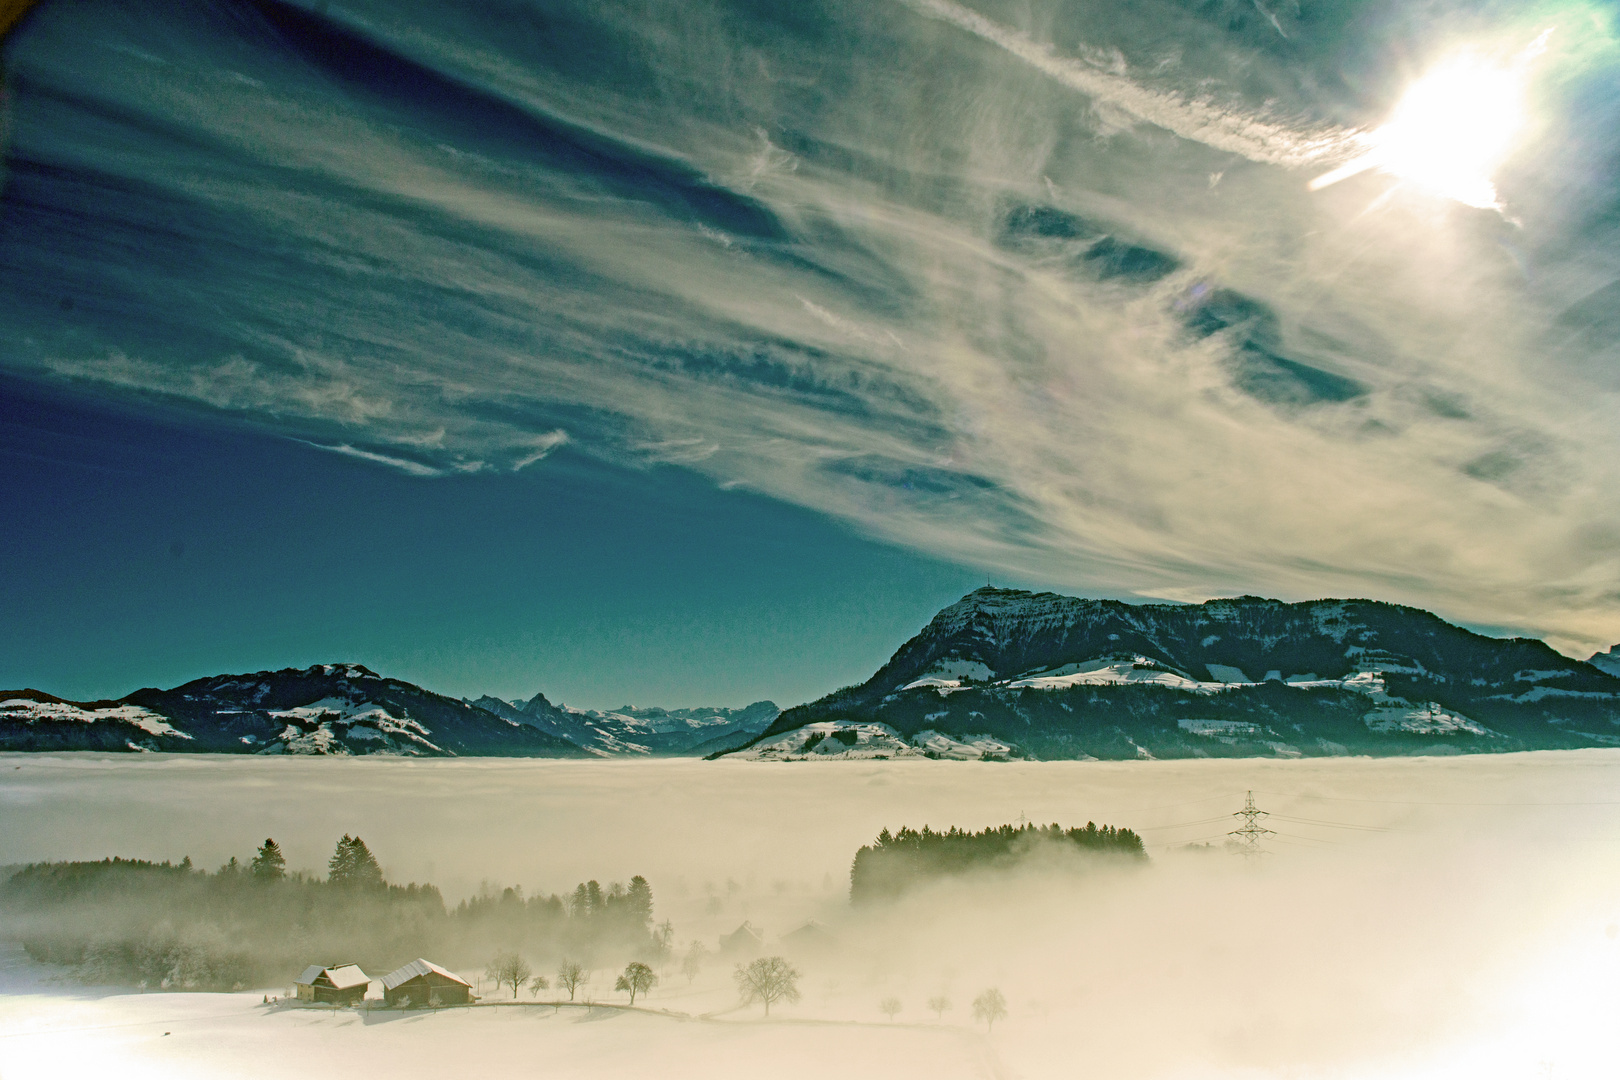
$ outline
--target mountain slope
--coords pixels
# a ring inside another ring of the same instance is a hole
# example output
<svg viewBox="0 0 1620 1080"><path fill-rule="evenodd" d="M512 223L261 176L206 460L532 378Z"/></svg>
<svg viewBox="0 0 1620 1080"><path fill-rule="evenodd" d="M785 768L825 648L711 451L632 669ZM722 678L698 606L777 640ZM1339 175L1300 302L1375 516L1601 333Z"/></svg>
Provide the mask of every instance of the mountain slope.
<svg viewBox="0 0 1620 1080"><path fill-rule="evenodd" d="M387 754L419 756L583 756L585 751L564 739L399 680L385 678L358 664L326 665L204 678L167 690L145 688L116 701L75 703L36 691L0 692L0 750L157 750L175 752L329 754Z"/></svg>
<svg viewBox="0 0 1620 1080"><path fill-rule="evenodd" d="M954 746L1011 743L1011 752L1043 757L1227 756L1252 754L1425 753L1620 744L1620 678L1531 639L1492 639L1458 628L1423 610L1366 600L1328 600L1294 604L1248 596L1193 605L1140 605L986 587L943 610L866 682L781 714L746 756L797 756L790 734L812 725L846 726L863 746L895 737L918 754L935 735ZM823 738L811 753L844 753Z"/></svg>
<svg viewBox="0 0 1620 1080"><path fill-rule="evenodd" d="M529 724L599 755L699 756L746 743L766 729L781 711L773 702L762 701L740 708L705 707L684 709L638 708L628 706L612 711L579 710L556 706L539 693L529 700L509 702L487 695L468 703L518 723Z"/></svg>

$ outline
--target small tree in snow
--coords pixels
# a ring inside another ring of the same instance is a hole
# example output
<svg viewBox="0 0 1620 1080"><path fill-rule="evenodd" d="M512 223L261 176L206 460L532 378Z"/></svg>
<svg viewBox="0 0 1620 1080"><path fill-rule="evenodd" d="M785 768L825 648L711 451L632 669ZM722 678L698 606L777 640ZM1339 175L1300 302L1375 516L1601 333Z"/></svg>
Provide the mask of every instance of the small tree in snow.
<svg viewBox="0 0 1620 1080"><path fill-rule="evenodd" d="M549 983L545 976L538 975L534 975L530 983L530 988L531 996L538 997L540 991L549 987Z"/></svg>
<svg viewBox="0 0 1620 1080"><path fill-rule="evenodd" d="M762 1002L768 1018L771 1005L780 999L794 1004L801 999L797 984L802 974L781 956L758 958L747 965L738 965L733 974L743 1003Z"/></svg>
<svg viewBox="0 0 1620 1080"><path fill-rule="evenodd" d="M981 1020L987 1023L987 1031L992 1030L994 1022L1007 1016L1006 999L998 988L989 988L975 998L972 1008L975 1020Z"/></svg>
<svg viewBox="0 0 1620 1080"><path fill-rule="evenodd" d="M506 952L497 955L486 968L485 976L496 983L497 989L503 985L511 985L514 999L518 996L518 991L529 979L532 974L532 968L525 959L515 952Z"/></svg>
<svg viewBox="0 0 1620 1080"><path fill-rule="evenodd" d="M707 950L701 941L693 941L681 963L680 969L682 974L686 976L690 985L701 970L707 957Z"/></svg>
<svg viewBox="0 0 1620 1080"><path fill-rule="evenodd" d="M879 1004L879 1011L887 1015L891 1022L894 1018L902 1009L902 1003L898 997L890 996L883 999Z"/></svg>
<svg viewBox="0 0 1620 1080"><path fill-rule="evenodd" d="M630 1004L634 1005L636 994L647 992L658 981L658 977L649 966L641 962L631 962L617 979L614 989L620 991L628 991L630 995Z"/></svg>
<svg viewBox="0 0 1620 1080"><path fill-rule="evenodd" d="M568 991L570 1002L575 999L576 990L588 982L589 976L588 972L577 962L564 958L559 966L557 974L559 986Z"/></svg>
<svg viewBox="0 0 1620 1080"><path fill-rule="evenodd" d="M948 997L941 995L928 999L927 1005L928 1010L936 1012L936 1019L942 1019L943 1012L952 1009L952 1004Z"/></svg>

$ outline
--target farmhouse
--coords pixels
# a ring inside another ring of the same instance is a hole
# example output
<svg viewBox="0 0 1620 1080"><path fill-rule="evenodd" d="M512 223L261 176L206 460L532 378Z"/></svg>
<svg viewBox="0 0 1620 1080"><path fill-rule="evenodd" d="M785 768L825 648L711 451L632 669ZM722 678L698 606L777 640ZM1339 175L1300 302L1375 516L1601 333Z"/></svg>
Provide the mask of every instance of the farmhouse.
<svg viewBox="0 0 1620 1080"><path fill-rule="evenodd" d="M361 968L353 964L327 966L311 965L294 981L297 999L301 1001L344 1005L357 1003L363 999L369 986L370 978Z"/></svg>
<svg viewBox="0 0 1620 1080"><path fill-rule="evenodd" d="M825 925L812 919L798 929L782 936L781 945L790 951L805 954L826 952L836 946L837 938Z"/></svg>
<svg viewBox="0 0 1620 1080"><path fill-rule="evenodd" d="M471 986L457 975L430 961L419 958L382 977L384 994L387 1004L397 1007L466 1004L471 1000Z"/></svg>
<svg viewBox="0 0 1620 1080"><path fill-rule="evenodd" d="M750 922L744 921L733 933L719 937L720 954L724 956L755 956L764 950L764 936L762 930L753 926Z"/></svg>

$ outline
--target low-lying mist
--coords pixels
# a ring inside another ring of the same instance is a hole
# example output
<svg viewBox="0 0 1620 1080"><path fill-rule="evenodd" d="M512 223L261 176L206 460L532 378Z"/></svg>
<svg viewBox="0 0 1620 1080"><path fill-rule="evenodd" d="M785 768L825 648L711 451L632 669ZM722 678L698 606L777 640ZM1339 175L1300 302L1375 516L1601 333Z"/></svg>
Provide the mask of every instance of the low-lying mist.
<svg viewBox="0 0 1620 1080"><path fill-rule="evenodd" d="M896 1032L974 1029L973 999L994 987L1008 1004L975 1068L1007 1076L1609 1076L1611 1019L1620 1003L1620 752L1587 751L1446 759L1004 764L923 762L756 764L681 762L227 760L14 756L0 760L0 863L122 855L216 866L274 835L293 870L322 868L336 833L361 833L392 881L434 881L449 904L510 886L566 896L578 880L649 878L657 919L675 932L647 1006L734 1020L760 1017L760 1007L739 1008L730 973L740 956L712 957L689 982L678 962L695 941L712 953L745 920L763 934L762 955L783 954L802 971L800 1003L775 1005L771 1021L821 1020L893 1026ZM1048 846L993 870L941 876L874 903L849 903L850 862L886 828L980 829L1023 821L1130 828L1146 839L1147 861ZM1260 841L1269 854L1245 859L1223 846L1249 791L1275 834ZM812 919L825 934L789 936Z"/></svg>

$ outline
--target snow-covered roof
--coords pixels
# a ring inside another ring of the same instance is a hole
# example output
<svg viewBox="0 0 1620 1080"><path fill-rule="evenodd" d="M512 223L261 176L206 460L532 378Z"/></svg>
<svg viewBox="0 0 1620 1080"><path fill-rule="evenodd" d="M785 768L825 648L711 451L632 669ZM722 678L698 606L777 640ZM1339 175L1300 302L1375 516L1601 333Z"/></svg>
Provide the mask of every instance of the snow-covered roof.
<svg viewBox="0 0 1620 1080"><path fill-rule="evenodd" d="M336 989L346 989L369 983L371 978L357 965L350 965L326 969L328 977Z"/></svg>
<svg viewBox="0 0 1620 1080"><path fill-rule="evenodd" d="M390 990L414 978L431 973L436 973L464 986L471 986L464 979L439 965L422 958L419 958L382 977L384 988Z"/></svg>
<svg viewBox="0 0 1620 1080"><path fill-rule="evenodd" d="M342 990L369 983L371 978L358 965L350 964L331 967L323 967L316 965L309 966L294 982L300 985L311 985L324 974L333 987Z"/></svg>
<svg viewBox="0 0 1620 1080"><path fill-rule="evenodd" d="M746 942L763 943L764 939L763 932L747 921L745 921L732 933L721 937L722 947L729 947L734 943Z"/></svg>
<svg viewBox="0 0 1620 1080"><path fill-rule="evenodd" d="M825 925L816 920L812 919L799 928L783 936L783 941L799 941L829 939L835 937Z"/></svg>

